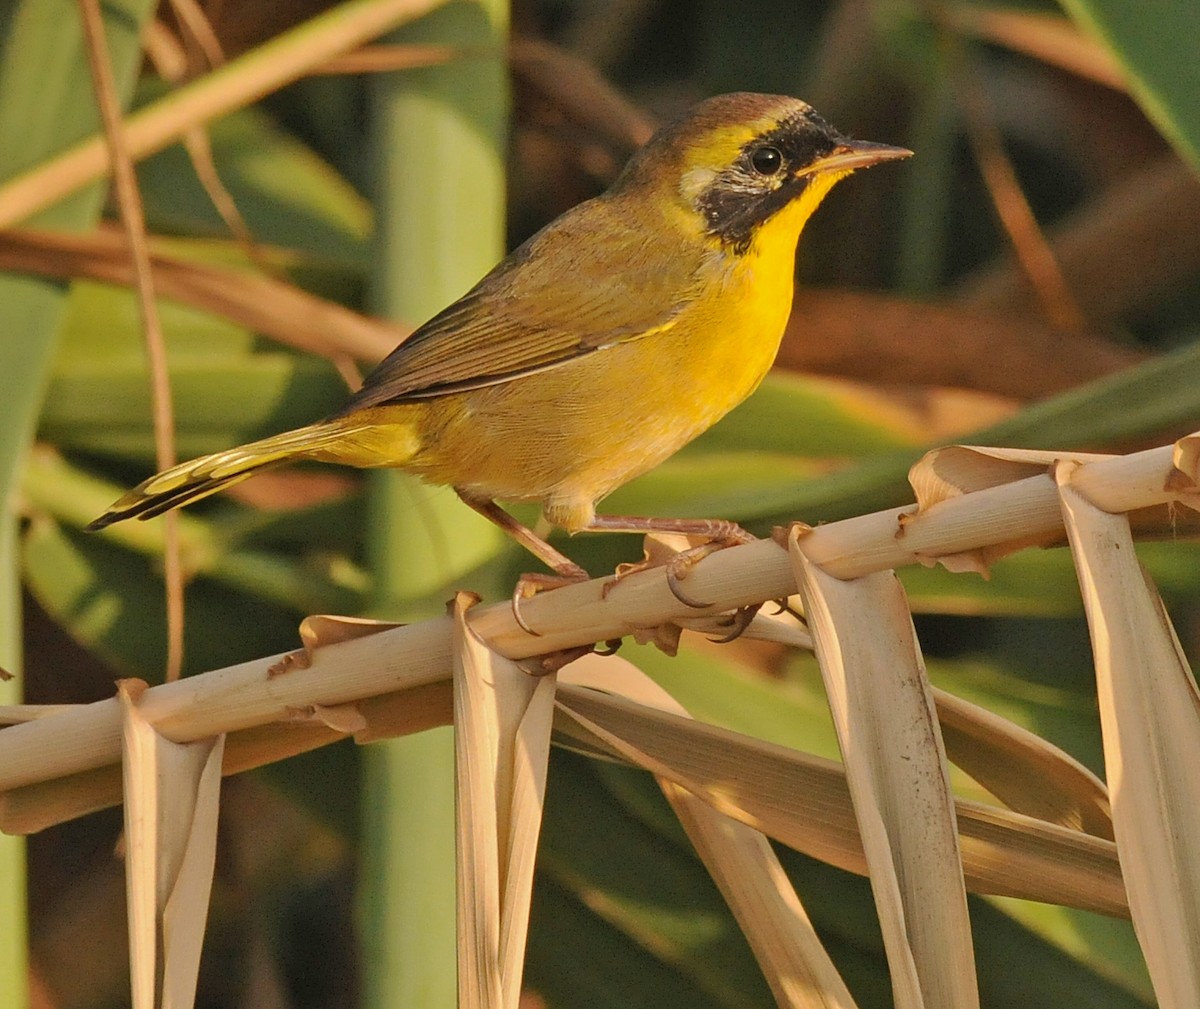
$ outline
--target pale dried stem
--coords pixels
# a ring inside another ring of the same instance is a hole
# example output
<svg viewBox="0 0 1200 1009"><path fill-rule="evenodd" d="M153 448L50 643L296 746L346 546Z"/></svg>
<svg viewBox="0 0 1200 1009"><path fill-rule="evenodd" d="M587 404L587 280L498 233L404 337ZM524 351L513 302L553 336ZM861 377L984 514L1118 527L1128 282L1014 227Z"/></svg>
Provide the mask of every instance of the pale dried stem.
<svg viewBox="0 0 1200 1009"><path fill-rule="evenodd" d="M971 145L1000 222L1008 236L1014 252L1048 319L1055 327L1071 333L1081 333L1085 327L1084 315L1067 282L1063 272L1025 196L1004 146L1003 139L990 114L984 91L963 53L959 52L954 64L957 95L961 105Z"/></svg>
<svg viewBox="0 0 1200 1009"><path fill-rule="evenodd" d="M130 115L125 121L125 139L134 161L156 153L194 128L251 103L293 81L340 53L347 52L440 5L437 0L357 0L334 9L212 72L169 96ZM103 138L98 135L0 186L0 228L10 227L106 175L112 167Z"/></svg>
<svg viewBox="0 0 1200 1009"><path fill-rule="evenodd" d="M151 268L144 213L132 160L125 139L114 78L110 67L99 0L79 0L96 99L99 106L121 220L128 242L150 374L156 464L159 470L168 469L176 463L174 416L165 347ZM163 566L167 628L166 681L177 680L182 673L184 630L183 572L179 546L178 517L172 515L164 526Z"/></svg>
<svg viewBox="0 0 1200 1009"><path fill-rule="evenodd" d="M179 80L187 73L187 56L180 41L172 29L159 18L147 23L143 29L141 41L144 54L159 75L168 80Z"/></svg>
<svg viewBox="0 0 1200 1009"><path fill-rule="evenodd" d="M789 847L840 868L864 875L869 872L842 764L654 709L653 700L629 700L617 657L604 695L593 689L560 688L560 708L566 716L555 724L559 737L581 752L624 759L701 797L715 809L765 833ZM959 799L955 804L967 882L973 891L1061 904L1118 916L1129 916L1114 843L1011 811Z"/></svg>
<svg viewBox="0 0 1200 1009"><path fill-rule="evenodd" d="M893 572L881 572L848 581L832 577L805 555L803 533L793 528L788 545L832 713L876 905L897 1009L978 1009L979 1002L954 801L935 706L905 594Z"/></svg>
<svg viewBox="0 0 1200 1009"><path fill-rule="evenodd" d="M204 13L193 0L172 0L172 5L190 43L186 53L183 46L170 31L159 25L154 33L148 33L144 50L162 78L174 84L179 84L201 72L221 65L226 61L219 43ZM223 222L254 264L265 273L272 273L272 267L255 240L232 195L224 184L217 168L208 132L204 126L196 126L184 135L183 144L198 179Z"/></svg>
<svg viewBox="0 0 1200 1009"><path fill-rule="evenodd" d="M162 296L211 312L291 346L337 359L349 356L372 364L378 362L412 331L389 321L362 315L287 282L238 269L183 259L153 251L151 259L156 286ZM132 284L133 277L123 241L117 234L104 230L83 236L34 231L0 231L0 269L66 278L85 277L117 284Z"/></svg>
<svg viewBox="0 0 1200 1009"><path fill-rule="evenodd" d="M1193 772L1200 760L1200 693L1159 594L1137 560L1128 517L1101 508L1076 486L1077 464L1066 463L1054 469L1062 491L1062 505L1089 624L1096 669L1097 695L1113 821L1133 921L1161 1009L1197 1005L1200 1000L1200 919L1194 898L1200 887L1199 789Z"/></svg>
<svg viewBox="0 0 1200 1009"><path fill-rule="evenodd" d="M566 121L576 125L585 135L602 140L617 152L628 153L647 142L657 125L653 118L613 87L595 67L576 53L541 40L515 39L509 45L509 59L513 74L526 87L553 106Z"/></svg>
<svg viewBox="0 0 1200 1009"><path fill-rule="evenodd" d="M373 44L332 58L310 72L314 75L345 75L389 72L441 65L465 59L495 59L499 53L495 48L486 46L466 47L441 44Z"/></svg>
<svg viewBox="0 0 1200 1009"><path fill-rule="evenodd" d="M225 57L220 42L204 10L196 0L170 0L170 5L182 29L189 48L194 53L193 62L197 64L203 61L210 67L215 67L225 62Z"/></svg>
<svg viewBox="0 0 1200 1009"><path fill-rule="evenodd" d="M1032 11L995 9L962 5L944 7L940 13L946 24L966 36L979 38L994 44L1004 46L1085 79L1127 94L1126 75L1113 54L1098 40L1089 36L1066 16Z"/></svg>
<svg viewBox="0 0 1200 1009"><path fill-rule="evenodd" d="M308 668L292 668L284 675L270 675L283 656L272 656L151 688L143 699L141 712L165 737L182 742L290 718L313 705L339 705L399 689L442 681L450 674L450 621L441 618L320 649ZM604 596L605 578L539 595L523 604L523 616L540 634L532 637L516 623L508 602L476 607L470 617L471 628L497 652L518 659L600 641L792 594L796 589L786 550L769 539L716 552L688 574L688 594L713 602L706 612L687 608L672 594L662 568L629 575ZM805 538L806 555L836 577L847 578L1063 530L1057 488L1051 476L1044 474L942 501L918 513L914 505L819 526ZM119 711L111 699L0 731L0 791L113 763L119 756ZM1169 445L1126 456L1092 462L1078 469L1073 485L1101 508L1117 512L1169 502L1196 502L1198 455L1181 451L1175 468L1176 446Z"/></svg>
<svg viewBox="0 0 1200 1009"><path fill-rule="evenodd" d="M1191 281L1200 258L1200 178L1175 155L1164 156L1139 169L1132 169L1055 225L1052 231L1052 248L1072 290L1085 298L1089 322L1096 327L1112 326L1132 310L1155 306ZM956 301L973 310L1008 314L1033 314L1038 310L1022 272L1006 261L968 275L958 286Z"/></svg>

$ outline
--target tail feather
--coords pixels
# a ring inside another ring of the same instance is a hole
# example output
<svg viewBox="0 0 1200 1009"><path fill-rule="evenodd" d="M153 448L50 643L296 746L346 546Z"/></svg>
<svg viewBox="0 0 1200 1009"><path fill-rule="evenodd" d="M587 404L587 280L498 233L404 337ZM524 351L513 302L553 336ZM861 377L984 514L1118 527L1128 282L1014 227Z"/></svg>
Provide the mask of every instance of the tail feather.
<svg viewBox="0 0 1200 1009"><path fill-rule="evenodd" d="M175 491L148 496L139 494L140 488L134 488L111 506L107 511L85 527L85 531L98 531L114 523L134 518L145 520L158 516L177 507L192 503L235 484L264 468L269 468L274 463L262 463L247 469L241 473L221 479L207 479L186 485Z"/></svg>
<svg viewBox="0 0 1200 1009"><path fill-rule="evenodd" d="M129 518L148 519L180 506L196 501L238 483L261 470L327 450L352 431L342 425L318 424L263 439L249 444L185 462L155 475L129 491L86 527L87 531L96 531Z"/></svg>

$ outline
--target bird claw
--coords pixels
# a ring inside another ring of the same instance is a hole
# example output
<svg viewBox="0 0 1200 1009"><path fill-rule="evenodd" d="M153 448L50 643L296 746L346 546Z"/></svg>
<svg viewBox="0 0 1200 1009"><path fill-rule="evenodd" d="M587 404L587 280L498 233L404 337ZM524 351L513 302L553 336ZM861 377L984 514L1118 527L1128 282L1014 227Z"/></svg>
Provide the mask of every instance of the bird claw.
<svg viewBox="0 0 1200 1009"><path fill-rule="evenodd" d="M693 567L709 555L725 548L755 541L756 537L732 523L728 523L728 528L723 528L720 533L707 541L674 553L665 563L647 553L646 558L639 562L623 563L618 566L612 578L605 583L602 589L602 598L606 598L611 590L622 580L632 574L660 566L664 567L668 587L674 597L684 605L694 609L707 609L714 604L694 598L682 588L681 584Z"/></svg>
<svg viewBox="0 0 1200 1009"><path fill-rule="evenodd" d="M721 644L729 643L741 637L749 627L763 604L759 603L742 607L732 613L729 618L733 629L726 635L709 639L712 643Z"/></svg>
<svg viewBox="0 0 1200 1009"><path fill-rule="evenodd" d="M611 638L603 642L602 646L593 646L593 650L596 655L605 657L615 655L619 650L623 643L623 638Z"/></svg>
<svg viewBox="0 0 1200 1009"><path fill-rule="evenodd" d="M613 588L630 575L662 566L665 567L668 587L677 600L690 608L705 609L711 604L694 599L680 588L679 583L694 564L712 550L705 549L709 544L698 547L690 548L675 554L665 565L659 560L648 558L639 562L627 562L618 565L612 577L603 585L601 597L606 599ZM702 555L692 558L693 553L700 550L706 551Z"/></svg>
<svg viewBox="0 0 1200 1009"><path fill-rule="evenodd" d="M732 530L719 537L680 552L673 557L667 566L666 576L668 587L677 600L690 608L703 609L710 607L712 603L700 601L681 589L679 584L697 564L706 557L723 549L755 541L755 537L737 526L733 526Z"/></svg>
<svg viewBox="0 0 1200 1009"><path fill-rule="evenodd" d="M593 646L587 645L560 650L543 655L520 660L518 664L528 675L538 678L556 673L571 662L588 654L593 650Z"/></svg>
<svg viewBox="0 0 1200 1009"><path fill-rule="evenodd" d="M686 606L696 609L706 609L712 604L694 598L680 587L680 582L702 557L693 557L693 551L703 549L699 547L679 554L668 564L666 572L666 579L668 587L675 598ZM702 556L706 556L712 551L706 551Z"/></svg>
<svg viewBox="0 0 1200 1009"><path fill-rule="evenodd" d="M548 591L589 580L590 576L581 567L574 570L565 569L556 574L540 573L528 573L521 576L516 583L511 598L511 609L515 622L528 634L535 637L540 637L541 633L533 629L525 619L521 611L522 601L533 597L543 591Z"/></svg>
<svg viewBox="0 0 1200 1009"><path fill-rule="evenodd" d="M622 644L622 640L618 638L604 641L601 646L587 645L564 649L539 656L521 660L517 663L529 676L540 677L556 673L570 663L589 654L608 656L615 654Z"/></svg>
<svg viewBox="0 0 1200 1009"><path fill-rule="evenodd" d="M632 574L649 569L656 566L656 562L648 558L638 562L623 562L617 565L611 578L604 582L601 589L601 598L606 599L613 588L622 580Z"/></svg>

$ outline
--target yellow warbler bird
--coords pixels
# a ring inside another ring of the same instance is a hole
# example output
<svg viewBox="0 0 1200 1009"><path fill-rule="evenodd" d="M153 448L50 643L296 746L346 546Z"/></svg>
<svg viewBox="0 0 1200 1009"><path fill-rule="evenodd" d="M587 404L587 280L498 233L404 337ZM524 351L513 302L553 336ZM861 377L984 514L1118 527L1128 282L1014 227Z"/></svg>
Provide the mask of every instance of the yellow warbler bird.
<svg viewBox="0 0 1200 1009"><path fill-rule="evenodd" d="M311 425L175 466L130 491L87 527L95 530L129 517L149 518L232 485L261 469L296 460L403 469L435 484L447 485L568 580L587 576L579 567L497 506L496 501L539 502L548 521L570 533L589 530L693 532L727 540L738 529L732 523L596 515L595 503L617 487L655 466L716 422L755 389L774 360L791 309L795 247L803 226L833 185L858 168L911 155L906 149L852 140L835 131L807 104L789 97L742 93L713 97L658 132L630 161L611 189L563 214L502 261L470 291L416 331L382 362L340 412Z"/></svg>

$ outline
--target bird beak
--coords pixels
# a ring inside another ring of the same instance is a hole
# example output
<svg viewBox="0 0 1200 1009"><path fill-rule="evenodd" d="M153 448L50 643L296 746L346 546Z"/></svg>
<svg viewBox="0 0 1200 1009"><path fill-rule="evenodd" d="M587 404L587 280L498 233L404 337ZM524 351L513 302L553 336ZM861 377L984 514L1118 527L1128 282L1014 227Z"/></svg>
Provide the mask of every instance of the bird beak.
<svg viewBox="0 0 1200 1009"><path fill-rule="evenodd" d="M871 142L852 140L845 140L836 146L830 154L811 163L796 173L797 177L830 172L848 172L884 161L899 160L912 156L913 152L904 148Z"/></svg>

